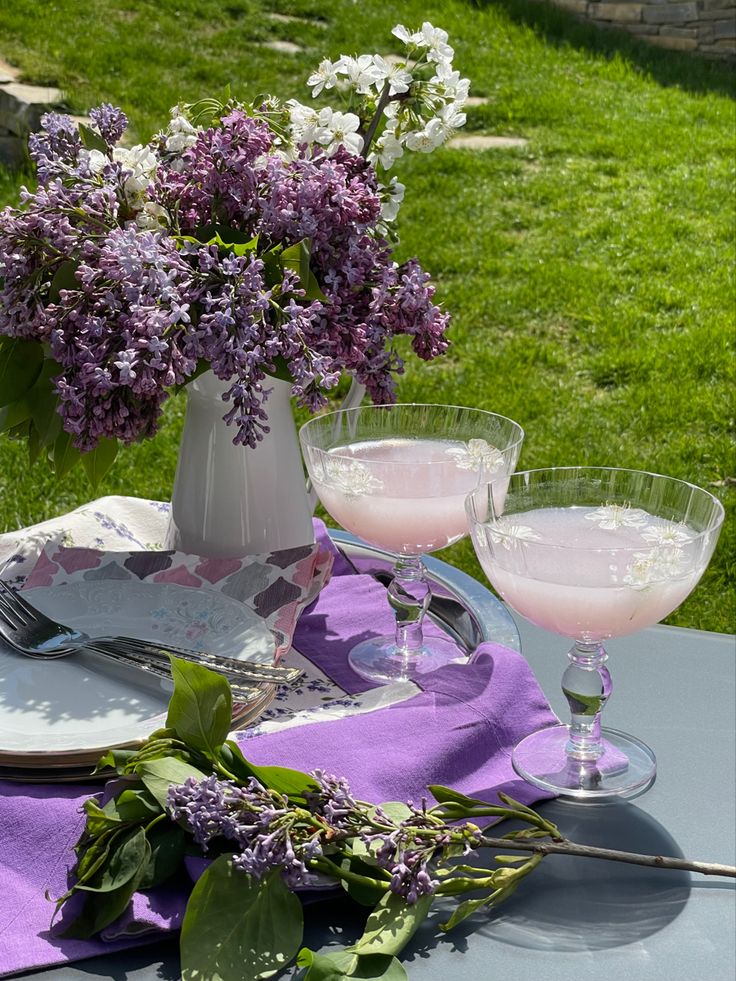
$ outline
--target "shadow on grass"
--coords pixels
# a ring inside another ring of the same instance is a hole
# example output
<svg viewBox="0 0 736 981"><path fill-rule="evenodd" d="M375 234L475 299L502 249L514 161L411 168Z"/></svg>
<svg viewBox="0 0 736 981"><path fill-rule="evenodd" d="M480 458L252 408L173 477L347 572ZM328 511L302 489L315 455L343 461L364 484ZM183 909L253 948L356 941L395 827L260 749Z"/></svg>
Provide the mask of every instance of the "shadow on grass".
<svg viewBox="0 0 736 981"><path fill-rule="evenodd" d="M736 74L734 62L655 47L617 28L602 27L577 20L573 15L554 7L551 3L534 0L469 0L469 5L481 8L492 5L502 8L514 22L529 27L549 43L559 47L569 46L613 59L617 55L628 62L638 71L665 86L677 86L689 92L700 93L714 92L736 98Z"/></svg>

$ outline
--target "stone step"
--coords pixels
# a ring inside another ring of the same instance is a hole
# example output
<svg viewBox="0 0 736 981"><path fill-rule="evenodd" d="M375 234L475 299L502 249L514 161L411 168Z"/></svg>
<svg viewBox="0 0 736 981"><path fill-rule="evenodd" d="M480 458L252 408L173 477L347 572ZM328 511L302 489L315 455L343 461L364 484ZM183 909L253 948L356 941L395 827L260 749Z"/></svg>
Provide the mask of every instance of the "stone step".
<svg viewBox="0 0 736 981"><path fill-rule="evenodd" d="M59 89L52 87L30 85L16 82L0 85L0 127L18 136L24 136L40 128L40 118L46 112L59 106L63 99L62 93Z"/></svg>
<svg viewBox="0 0 736 981"><path fill-rule="evenodd" d="M326 29L328 25L326 21L317 19L273 12L268 12L266 15L268 19L274 22L290 25L305 26L315 27L321 29Z"/></svg>
<svg viewBox="0 0 736 981"><path fill-rule="evenodd" d="M292 55L301 53L305 50L299 45L289 41L278 40L274 40L260 43L256 46L268 49L278 53Z"/></svg>

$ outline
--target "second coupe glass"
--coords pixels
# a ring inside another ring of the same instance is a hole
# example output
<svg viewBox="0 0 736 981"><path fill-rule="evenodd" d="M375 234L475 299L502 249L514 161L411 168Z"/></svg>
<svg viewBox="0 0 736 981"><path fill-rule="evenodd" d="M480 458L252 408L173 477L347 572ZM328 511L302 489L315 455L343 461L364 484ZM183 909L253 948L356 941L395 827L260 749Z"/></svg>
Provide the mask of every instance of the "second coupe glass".
<svg viewBox="0 0 736 981"><path fill-rule="evenodd" d="M712 555L723 519L723 506L711 494L687 482L657 474L614 468L562 467L515 473L511 478L478 487L466 500L471 533L480 563L494 588L512 608L536 625L575 640L561 684L571 712L571 724L551 727L529 735L514 749L513 768L532 784L568 797L592 801L638 793L653 781L656 767L653 751L633 736L600 727L600 716L612 690L603 642L655 624L678 607L697 584Z"/></svg>

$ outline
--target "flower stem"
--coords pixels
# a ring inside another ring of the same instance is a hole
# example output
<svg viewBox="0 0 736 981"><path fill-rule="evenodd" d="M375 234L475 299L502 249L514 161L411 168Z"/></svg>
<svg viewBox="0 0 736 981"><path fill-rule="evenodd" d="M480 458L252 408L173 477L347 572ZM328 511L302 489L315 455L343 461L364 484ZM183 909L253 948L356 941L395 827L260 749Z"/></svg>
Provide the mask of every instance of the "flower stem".
<svg viewBox="0 0 736 981"><path fill-rule="evenodd" d="M361 152L362 157L366 157L371 144L374 138L383 113L391 98L390 93L390 83L386 81L377 105L375 111L365 135Z"/></svg>
<svg viewBox="0 0 736 981"><path fill-rule="evenodd" d="M711 863L658 855L648 855L579 844L565 839L561 841L528 841L484 836L478 843L480 847L497 848L507 851L525 851L543 855L554 854L561 854L606 860L657 868L674 869L697 872L704 875L715 875L736 878L736 867L717 863Z"/></svg>
<svg viewBox="0 0 736 981"><path fill-rule="evenodd" d="M351 883L358 885L369 886L384 891L388 890L388 883L377 879L362 875L341 867L329 860L325 855L314 860L308 864L312 870L319 871Z"/></svg>

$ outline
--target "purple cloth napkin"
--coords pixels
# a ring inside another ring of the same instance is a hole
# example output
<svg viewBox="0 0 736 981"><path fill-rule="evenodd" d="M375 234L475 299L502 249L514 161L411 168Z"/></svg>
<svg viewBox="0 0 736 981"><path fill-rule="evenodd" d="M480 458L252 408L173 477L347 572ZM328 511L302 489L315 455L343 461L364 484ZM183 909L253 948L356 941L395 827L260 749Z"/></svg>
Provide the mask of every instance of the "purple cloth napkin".
<svg viewBox="0 0 736 981"><path fill-rule="evenodd" d="M281 764L307 770L319 767L348 778L357 796L371 801L420 799L429 783L446 783L468 794L495 801L498 787L529 804L545 795L519 780L511 770L510 749L528 732L556 721L525 660L517 653L489 643L481 648L472 663L447 666L423 677L420 692L403 703L356 716L253 736L240 735L245 754L257 763ZM99 786L24 785L0 781L0 975L76 960L155 940L158 931L178 928L187 896L170 888L136 896L130 910L106 931L107 940L60 941L48 933L53 906L43 898L46 890L54 897L64 893L74 856L72 850L84 823L80 809L85 798L99 791ZM390 632L392 623L383 588L367 577L352 575L337 557L332 582L300 620L295 645L347 691L360 692L372 686L345 667L346 652L360 635Z"/></svg>
<svg viewBox="0 0 736 981"><path fill-rule="evenodd" d="M422 691L407 701L360 715L248 737L247 730L237 736L245 755L257 764L286 765L306 771L321 767L348 779L357 797L374 802L411 799L418 803L430 783L449 785L463 793L496 802L499 788L528 804L546 795L517 777L511 766L510 753L516 743L530 732L557 722L527 663L518 653L495 644L483 644L470 664L451 664L423 676L420 683Z"/></svg>

